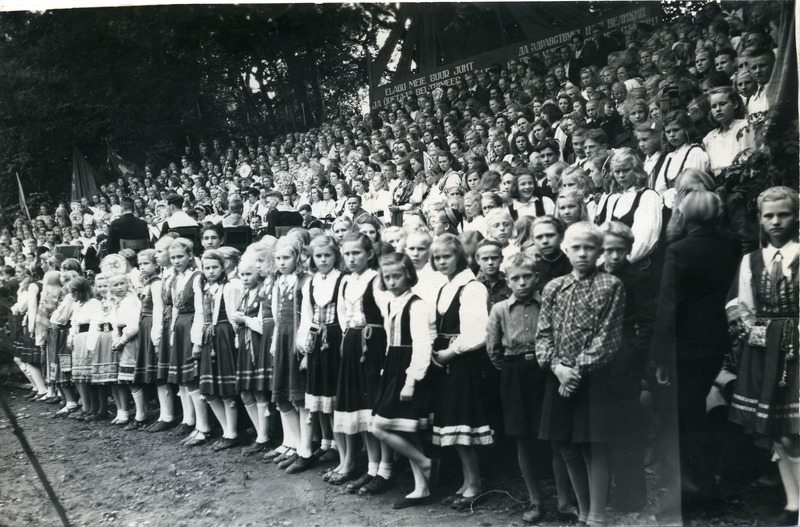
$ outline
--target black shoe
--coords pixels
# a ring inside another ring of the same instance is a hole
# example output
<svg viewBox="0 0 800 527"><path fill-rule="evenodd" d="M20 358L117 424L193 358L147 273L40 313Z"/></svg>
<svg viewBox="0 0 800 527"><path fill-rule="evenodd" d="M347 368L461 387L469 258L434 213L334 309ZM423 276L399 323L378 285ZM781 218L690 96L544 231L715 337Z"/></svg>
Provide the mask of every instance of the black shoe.
<svg viewBox="0 0 800 527"><path fill-rule="evenodd" d="M398 510L417 506L426 505L432 503L431 495L426 497L414 498L409 498L405 497L398 501L392 504L392 509Z"/></svg>
<svg viewBox="0 0 800 527"><path fill-rule="evenodd" d="M799 525L798 521L798 511L784 510L780 516L774 520L774 525L795 527L795 526Z"/></svg>
<svg viewBox="0 0 800 527"><path fill-rule="evenodd" d="M368 474L363 475L359 478L352 482L348 484L346 488L347 492L353 494L357 493L360 489L371 481L375 477Z"/></svg>
<svg viewBox="0 0 800 527"><path fill-rule="evenodd" d="M133 418L122 430L129 431L137 431L145 429L147 427L147 423L145 420L139 421Z"/></svg>
<svg viewBox="0 0 800 527"><path fill-rule="evenodd" d="M376 476L368 483L358 490L358 495L376 495L381 494L394 487L395 486L395 482L394 478L387 479L380 476Z"/></svg>
<svg viewBox="0 0 800 527"><path fill-rule="evenodd" d="M186 436L194 430L194 426L182 423L174 429L173 436L177 437L181 437Z"/></svg>
<svg viewBox="0 0 800 527"><path fill-rule="evenodd" d="M282 469L286 469L296 461L299 457L295 451L291 451L290 455L286 456L284 460L277 463L278 468Z"/></svg>
<svg viewBox="0 0 800 527"><path fill-rule="evenodd" d="M318 460L313 457L302 457L298 456L294 462L286 468L286 474L297 474L305 471L315 466L316 466Z"/></svg>
<svg viewBox="0 0 800 527"><path fill-rule="evenodd" d="M340 458L338 451L332 448L328 448L330 449L320 451L321 453L319 460L320 463L330 463L339 462Z"/></svg>
<svg viewBox="0 0 800 527"><path fill-rule="evenodd" d="M255 442L241 450L244 455L250 455L264 452L268 450L269 446L268 442L261 443Z"/></svg>
<svg viewBox="0 0 800 527"><path fill-rule="evenodd" d="M216 452L236 447L241 445L244 441L239 437L234 438L223 438L214 445L212 449Z"/></svg>
<svg viewBox="0 0 800 527"><path fill-rule="evenodd" d="M167 422L158 420L150 426L146 428L146 431L152 433L157 433L167 431L175 428L178 424L177 420Z"/></svg>

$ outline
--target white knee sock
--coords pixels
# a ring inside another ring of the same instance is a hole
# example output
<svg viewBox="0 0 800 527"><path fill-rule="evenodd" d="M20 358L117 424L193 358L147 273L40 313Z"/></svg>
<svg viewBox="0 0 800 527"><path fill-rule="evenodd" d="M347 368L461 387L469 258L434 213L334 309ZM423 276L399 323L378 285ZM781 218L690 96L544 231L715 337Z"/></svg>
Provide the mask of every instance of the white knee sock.
<svg viewBox="0 0 800 527"><path fill-rule="evenodd" d="M299 433L297 451L299 456L306 458L312 457L312 441L313 427L309 418L311 414L304 408L300 408L297 410L298 414L297 424L298 422L298 435Z"/></svg>
<svg viewBox="0 0 800 527"><path fill-rule="evenodd" d="M202 395L197 389L187 393L194 408L194 414L196 423L195 426L196 430L205 434L209 433L211 428L208 417L208 407L204 397Z"/></svg>
<svg viewBox="0 0 800 527"><path fill-rule="evenodd" d="M211 408L212 412L219 422L222 427L223 431L223 436L227 438L227 425L226 414L223 400L219 398L213 399L206 399L206 401Z"/></svg>
<svg viewBox="0 0 800 527"><path fill-rule="evenodd" d="M283 443L288 447L296 450L298 447L300 431L299 430L299 417L296 410L294 409L286 412L281 411L281 420L283 427L284 435L284 439Z"/></svg>
<svg viewBox="0 0 800 527"><path fill-rule="evenodd" d="M258 419L256 426L257 436L256 441L263 444L269 440L268 433L269 433L268 426L268 402L257 402L256 404Z"/></svg>
<svg viewBox="0 0 800 527"><path fill-rule="evenodd" d="M226 429L226 437L233 439L238 437L238 410L235 399L231 398L227 398L223 400L227 428Z"/></svg>
<svg viewBox="0 0 800 527"><path fill-rule="evenodd" d="M157 386L157 392L160 408L160 413L159 420L165 422L171 422L174 418L174 410L172 396L172 391L169 385L165 383Z"/></svg>
<svg viewBox="0 0 800 527"><path fill-rule="evenodd" d="M131 390L132 396L134 400L136 413L135 414L135 419L138 421L144 421L146 418L146 403L145 399L144 390L140 387L132 387Z"/></svg>
<svg viewBox="0 0 800 527"><path fill-rule="evenodd" d="M195 426L196 423L195 406L187 386L179 386L179 392L178 394L181 400L181 404L183 413L183 418L182 423L191 426Z"/></svg>
<svg viewBox="0 0 800 527"><path fill-rule="evenodd" d="M793 458L789 456L783 444L779 442L775 442L774 447L778 465L786 496L786 510L797 511L799 503L800 487L797 480L800 479L800 458Z"/></svg>

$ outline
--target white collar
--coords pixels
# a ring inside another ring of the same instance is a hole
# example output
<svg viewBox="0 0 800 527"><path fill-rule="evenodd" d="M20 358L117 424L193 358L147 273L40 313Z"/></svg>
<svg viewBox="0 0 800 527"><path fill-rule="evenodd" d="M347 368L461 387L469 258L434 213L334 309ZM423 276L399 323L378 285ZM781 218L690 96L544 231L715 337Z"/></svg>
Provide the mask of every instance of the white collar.
<svg viewBox="0 0 800 527"><path fill-rule="evenodd" d="M777 252L780 251L783 261L787 265L797 256L800 245L795 241L790 241L779 249L770 244L762 250L767 263L772 262Z"/></svg>
<svg viewBox="0 0 800 527"><path fill-rule="evenodd" d="M448 285L455 287L460 287L476 279L473 272L468 268L463 270L456 275L449 281Z"/></svg>
<svg viewBox="0 0 800 527"><path fill-rule="evenodd" d="M389 304L389 311L392 317L393 318L399 315L404 309L413 296L412 290L410 289L401 295L397 297L393 297Z"/></svg>

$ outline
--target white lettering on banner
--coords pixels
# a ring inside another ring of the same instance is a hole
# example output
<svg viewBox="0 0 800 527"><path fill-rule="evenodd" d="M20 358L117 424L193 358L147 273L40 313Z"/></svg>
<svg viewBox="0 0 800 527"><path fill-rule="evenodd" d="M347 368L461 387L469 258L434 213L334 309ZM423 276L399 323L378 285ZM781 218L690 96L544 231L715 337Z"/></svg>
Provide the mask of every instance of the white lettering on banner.
<svg viewBox="0 0 800 527"><path fill-rule="evenodd" d="M407 79L389 85L371 88L371 108L375 110L386 106L395 101L403 101L409 94L423 95L437 88L445 88L456 84L468 72L484 72L492 63L506 64L507 69L509 61L534 56L541 57L545 51L568 44L575 33L587 34L591 28L600 27L605 31L614 30L624 30L636 23L645 22L652 24L658 23L660 18L651 7L639 7L627 12L612 17L598 20L587 26L549 36L540 40L513 45L483 53L474 57L470 61L443 67L437 71L421 74L412 79Z"/></svg>

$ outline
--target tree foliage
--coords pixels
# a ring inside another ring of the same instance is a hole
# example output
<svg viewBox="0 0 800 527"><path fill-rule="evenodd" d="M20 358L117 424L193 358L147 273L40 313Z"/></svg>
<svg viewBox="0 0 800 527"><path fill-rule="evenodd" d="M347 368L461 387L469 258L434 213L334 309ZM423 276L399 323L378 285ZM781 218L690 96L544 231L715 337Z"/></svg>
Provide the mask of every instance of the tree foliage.
<svg viewBox="0 0 800 527"><path fill-rule="evenodd" d="M393 22L393 9L377 4L290 4L253 6L171 6L0 13L0 58L4 74L0 78L0 200L5 207L16 203L14 172L19 172L27 192L46 190L55 196L69 190L72 147L76 145L103 174L107 139L125 158L140 163L162 163L173 158L186 142L233 134L271 135L308 128L336 115L340 107L357 108L357 88L366 84L364 60L366 50L375 51L377 31Z"/></svg>

